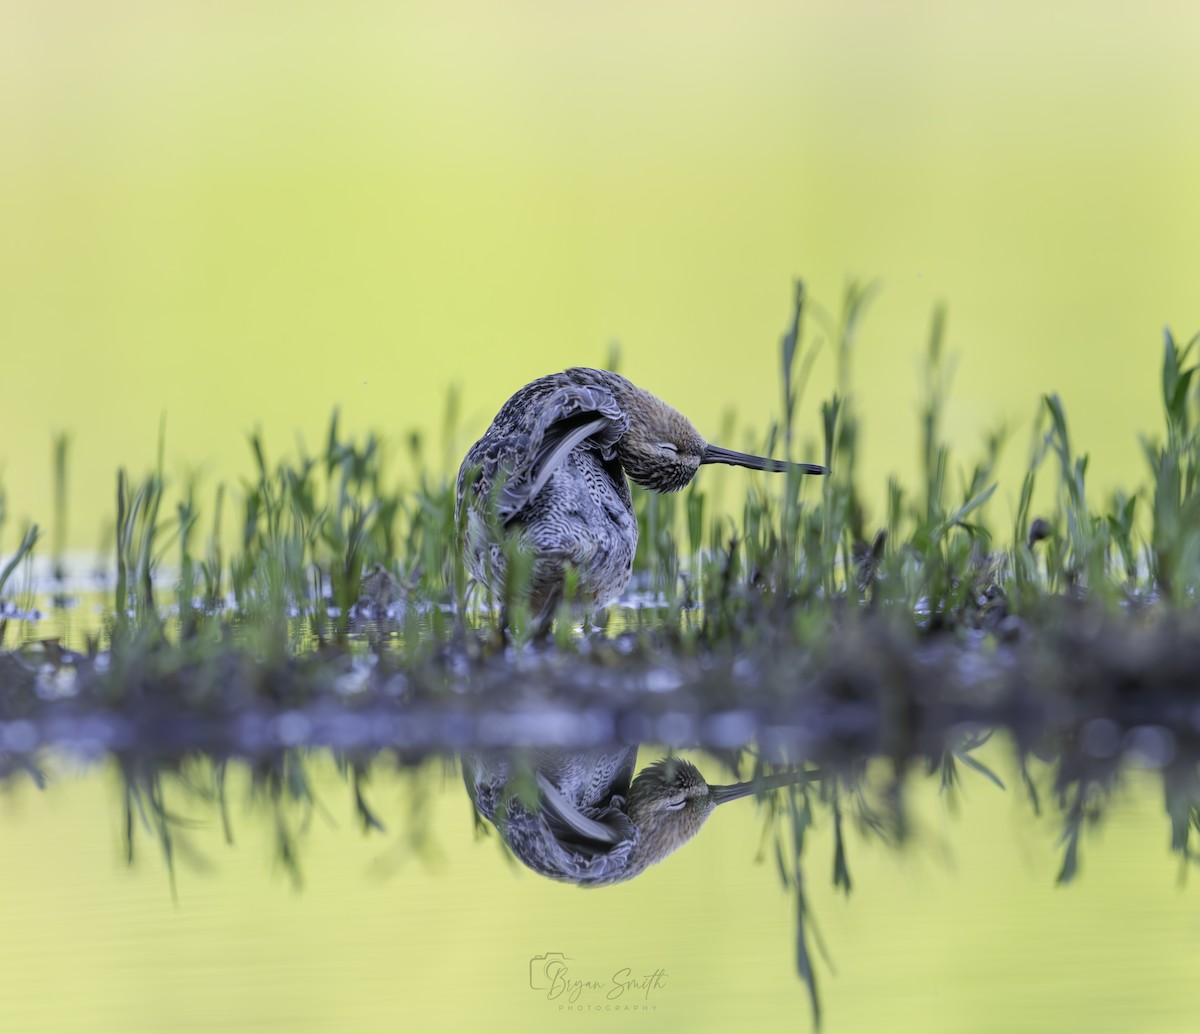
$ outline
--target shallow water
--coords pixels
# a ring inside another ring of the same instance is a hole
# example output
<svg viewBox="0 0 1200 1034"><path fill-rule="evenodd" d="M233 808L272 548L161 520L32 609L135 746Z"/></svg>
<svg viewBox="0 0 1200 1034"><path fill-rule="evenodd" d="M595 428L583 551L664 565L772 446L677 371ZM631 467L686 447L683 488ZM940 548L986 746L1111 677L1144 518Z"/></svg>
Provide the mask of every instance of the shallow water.
<svg viewBox="0 0 1200 1034"><path fill-rule="evenodd" d="M856 628L828 672L778 668L792 695L771 697L771 657L637 659L610 624L610 639L473 659L449 652L444 686L422 689L369 634L314 662L307 679L267 694L237 666L159 690L130 650L132 689L108 673L108 654L67 659L26 649L20 670L10 663L0 719L0 975L6 1031L86 1031L498 1029L560 1029L565 1022L605 1017L675 1029L812 1024L812 999L797 971L798 893L780 879L795 831L792 792L721 805L691 842L629 883L588 890L547 880L515 861L488 822L477 824L456 759L435 750L536 743L603 749L653 739L736 750L752 742L775 762L806 760L839 773L851 893L836 887L834 816L823 786L802 850L805 945L813 961L825 1030L1191 1030L1189 983L1200 965L1200 911L1164 805L1164 786L1175 785L1185 819L1197 798L1195 748L1200 712L1176 683L1191 671L1185 649L1162 680L1106 691L1078 669L1088 693L1021 680L1047 663L981 640L889 641L881 628ZM71 651L100 634L111 585L88 563L56 594L31 575L24 605L39 617L9 625L9 636L28 645L55 636ZM908 758L903 843L868 830L865 815L898 829L887 805L890 767L879 756ZM1065 886L1055 884L1070 849L1062 833L1079 785L1087 786L1077 876ZM1087 632L1079 655L1106 672L1125 651L1099 625ZM975 748L985 712L1021 739L1041 810L1035 814L1013 742L1005 733ZM953 758L957 780L949 791L919 761ZM711 783L735 780L718 759L700 753L696 762ZM1157 640L1131 639L1147 657L1175 656ZM349 752L363 779L336 765L329 747ZM925 676L945 679L945 694L928 695ZM643 744L638 769L665 752ZM875 811L854 807L860 787Z"/></svg>
<svg viewBox="0 0 1200 1034"><path fill-rule="evenodd" d="M111 770L61 773L44 792L23 781L0 790L0 920L5 1030L127 1032L469 1029L560 1030L569 1019L701 1030L761 1025L809 1028L809 1004L794 969L795 909L770 863L756 863L762 816L750 800L720 810L693 843L629 884L592 891L556 884L505 862L495 836L477 839L458 773L425 769L429 829L415 852L405 843L413 798L405 783L377 778L368 794L387 831L364 834L356 825L348 787L326 763L314 781L324 806L300 840L301 887L275 861L275 829L270 811L246 802L244 773L234 773L230 788L232 846L211 810L185 835L192 848L177 855L176 900L155 843L142 834L131 866L124 857L121 793ZM969 776L956 808L929 779L911 785L915 835L904 850L849 832L853 892L846 899L830 886L831 830L826 818L806 848L806 893L835 969L817 960L826 1029L914 1031L1193 1031L1195 976L1200 969L1200 917L1194 880L1181 882L1152 779L1132 771L1099 830L1085 834L1080 877L1056 888L1058 822L1034 818L1021 795ZM545 968L563 954L568 989L558 997ZM569 1001L572 979L596 982ZM641 981L614 998L614 979ZM1007 780L1004 751L991 759Z"/></svg>

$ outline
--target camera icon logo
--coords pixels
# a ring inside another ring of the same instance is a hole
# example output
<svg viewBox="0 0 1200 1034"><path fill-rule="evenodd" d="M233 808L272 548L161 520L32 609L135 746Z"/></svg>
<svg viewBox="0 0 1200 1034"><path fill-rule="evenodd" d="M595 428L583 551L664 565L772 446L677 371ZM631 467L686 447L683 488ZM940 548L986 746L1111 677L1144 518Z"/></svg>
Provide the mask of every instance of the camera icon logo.
<svg viewBox="0 0 1200 1034"><path fill-rule="evenodd" d="M529 977L531 990L547 990L552 987L554 976L560 969L566 969L565 963L573 958L557 952L548 952L543 954L531 957L529 964Z"/></svg>

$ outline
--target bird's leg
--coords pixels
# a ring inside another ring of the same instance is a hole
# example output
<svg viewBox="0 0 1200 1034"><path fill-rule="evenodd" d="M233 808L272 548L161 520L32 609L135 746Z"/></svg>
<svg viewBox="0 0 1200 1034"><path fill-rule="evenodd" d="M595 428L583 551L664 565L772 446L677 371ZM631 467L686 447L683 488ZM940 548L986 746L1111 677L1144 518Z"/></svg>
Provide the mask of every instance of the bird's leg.
<svg viewBox="0 0 1200 1034"><path fill-rule="evenodd" d="M597 609L585 609L583 617L583 630L585 635L597 633L603 633L607 626L610 618L610 607L604 607Z"/></svg>
<svg viewBox="0 0 1200 1034"><path fill-rule="evenodd" d="M496 636L502 645L510 645L512 641L512 635L509 622L509 613L507 604L501 604L499 612L499 620L495 630Z"/></svg>
<svg viewBox="0 0 1200 1034"><path fill-rule="evenodd" d="M542 605L533 617L533 627L532 638L536 641L543 641L549 638L556 614L563 596L563 591L561 587L557 587L548 592Z"/></svg>

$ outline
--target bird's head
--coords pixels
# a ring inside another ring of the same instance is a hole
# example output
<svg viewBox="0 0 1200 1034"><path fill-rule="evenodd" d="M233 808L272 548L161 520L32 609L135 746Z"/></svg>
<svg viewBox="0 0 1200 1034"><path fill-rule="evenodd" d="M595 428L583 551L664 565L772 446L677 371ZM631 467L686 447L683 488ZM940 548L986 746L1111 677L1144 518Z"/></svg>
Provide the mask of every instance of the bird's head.
<svg viewBox="0 0 1200 1034"><path fill-rule="evenodd" d="M643 769L632 782L626 804L627 817L637 832L624 866L618 871L607 873L597 884L620 882L637 876L649 866L662 860L694 837L714 810L720 805L740 798L806 782L820 776L819 771L802 769L774 773L749 781L726 785L709 785L693 763L677 757L668 757Z"/></svg>
<svg viewBox="0 0 1200 1034"><path fill-rule="evenodd" d="M725 464L772 472L795 471L808 474L826 474L828 469L820 465L794 463L738 452L708 443L684 415L652 394L613 374L607 374L618 402L629 418L629 427L618 442L617 451L621 463L631 480L642 487L659 492L681 491L692 479L702 464Z"/></svg>
<svg viewBox="0 0 1200 1034"><path fill-rule="evenodd" d="M707 443L687 418L675 409L649 393L630 385L631 390L620 401L629 419L629 428L618 442L617 450L621 463L631 480L642 487L659 492L677 492L689 483L704 460Z"/></svg>

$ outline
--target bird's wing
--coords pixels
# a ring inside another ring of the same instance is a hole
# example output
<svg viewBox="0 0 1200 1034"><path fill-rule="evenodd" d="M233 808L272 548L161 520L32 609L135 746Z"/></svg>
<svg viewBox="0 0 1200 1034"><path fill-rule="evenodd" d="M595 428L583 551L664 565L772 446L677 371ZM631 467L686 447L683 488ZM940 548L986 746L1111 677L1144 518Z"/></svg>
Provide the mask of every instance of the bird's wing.
<svg viewBox="0 0 1200 1034"><path fill-rule="evenodd" d="M586 858L594 858L619 843L628 842L634 825L626 814L615 807L604 808L604 822L587 816L568 800L547 777L538 772L538 787L541 791L541 813L559 843L570 847Z"/></svg>
<svg viewBox="0 0 1200 1034"><path fill-rule="evenodd" d="M586 816L560 792L546 776L539 772L536 777L541 796L542 812L559 840L574 844L577 848L586 845L598 851L627 839L627 831L616 824L609 825Z"/></svg>
<svg viewBox="0 0 1200 1034"><path fill-rule="evenodd" d="M534 499L573 449L585 442L597 448L606 460L614 458L618 440L628 430L629 420L610 391L600 386L568 384L556 389L541 402L532 418L527 441L521 455L510 457L511 468L497 498L497 514L506 522Z"/></svg>

